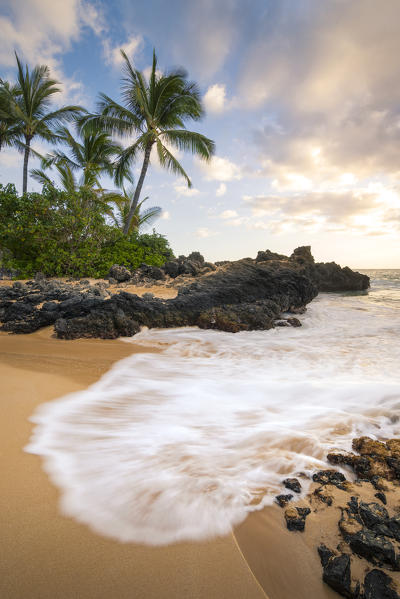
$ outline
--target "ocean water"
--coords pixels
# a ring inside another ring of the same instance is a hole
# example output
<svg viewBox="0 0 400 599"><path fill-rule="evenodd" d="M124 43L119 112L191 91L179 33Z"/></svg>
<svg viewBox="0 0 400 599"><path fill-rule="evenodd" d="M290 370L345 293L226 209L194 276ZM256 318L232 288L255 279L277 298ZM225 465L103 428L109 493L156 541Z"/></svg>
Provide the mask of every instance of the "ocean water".
<svg viewBox="0 0 400 599"><path fill-rule="evenodd" d="M307 474L327 465L325 455L332 448L350 449L352 437L363 434L382 439L400 434L400 270L363 271L372 276L372 286L368 293L320 294L301 317L303 327L233 334L196 329L144 330L133 338L142 345L142 351L119 362L89 389L40 406L32 418L36 425L27 451L42 455L44 469L61 491L61 511L99 533L122 541L158 545L187 540L201 540L228 533L251 512L273 502L275 494L283 491L282 478L301 472ZM148 353L148 347L158 346L160 354Z"/></svg>

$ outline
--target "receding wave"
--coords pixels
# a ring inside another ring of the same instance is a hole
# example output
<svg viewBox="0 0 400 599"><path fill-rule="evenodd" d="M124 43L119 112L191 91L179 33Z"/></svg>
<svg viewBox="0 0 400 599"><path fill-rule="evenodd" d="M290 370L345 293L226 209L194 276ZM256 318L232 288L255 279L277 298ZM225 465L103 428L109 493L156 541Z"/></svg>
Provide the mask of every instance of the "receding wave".
<svg viewBox="0 0 400 599"><path fill-rule="evenodd" d="M232 334L188 328L184 329L143 331L133 339L142 345L143 352L122 360L89 389L41 406L32 418L36 425L28 450L43 457L46 471L62 492L62 511L100 533L124 541L161 544L226 534L251 511L270 503L281 488L282 478L300 471L307 473L324 464L325 452L332 447L349 448L354 435L367 434L382 437L399 434L400 382L400 352L398 312L388 304L381 305L362 296L339 297L326 294L316 298L302 318L303 328ZM145 353L148 346L158 346L160 353Z"/></svg>

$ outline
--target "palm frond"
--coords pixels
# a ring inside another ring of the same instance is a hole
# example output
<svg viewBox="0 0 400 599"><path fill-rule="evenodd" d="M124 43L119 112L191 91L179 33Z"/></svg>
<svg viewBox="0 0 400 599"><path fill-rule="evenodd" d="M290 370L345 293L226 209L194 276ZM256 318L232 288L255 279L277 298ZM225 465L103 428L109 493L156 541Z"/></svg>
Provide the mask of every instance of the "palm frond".
<svg viewBox="0 0 400 599"><path fill-rule="evenodd" d="M157 139L157 151L159 160L161 165L175 174L183 177L187 182L189 188L193 186L189 177L183 168L178 161L159 139Z"/></svg>
<svg viewBox="0 0 400 599"><path fill-rule="evenodd" d="M189 151L193 154L196 154L204 160L209 161L214 153L215 149L215 143L208 138L198 133L189 131L184 129L185 130L165 130L159 135L169 143L180 150L185 151Z"/></svg>

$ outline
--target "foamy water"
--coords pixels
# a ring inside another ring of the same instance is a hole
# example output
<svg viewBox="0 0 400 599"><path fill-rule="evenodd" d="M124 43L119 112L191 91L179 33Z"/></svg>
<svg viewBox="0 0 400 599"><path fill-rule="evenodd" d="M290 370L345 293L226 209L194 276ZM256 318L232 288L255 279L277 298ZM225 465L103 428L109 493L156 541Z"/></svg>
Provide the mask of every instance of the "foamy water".
<svg viewBox="0 0 400 599"><path fill-rule="evenodd" d="M28 451L42 455L46 471L62 492L61 506L62 512L90 526L95 532L124 541L163 544L185 540L199 540L227 533L251 511L272 502L286 476L326 466L325 455L331 447L350 448L352 438L363 433L380 438L399 435L400 381L400 272L379 272L369 295L322 294L310 304L301 328L230 334L193 328L143 331L133 339L143 347L143 352L122 360L89 389L41 406L34 415L35 429ZM160 348L161 354L145 353L149 346Z"/></svg>

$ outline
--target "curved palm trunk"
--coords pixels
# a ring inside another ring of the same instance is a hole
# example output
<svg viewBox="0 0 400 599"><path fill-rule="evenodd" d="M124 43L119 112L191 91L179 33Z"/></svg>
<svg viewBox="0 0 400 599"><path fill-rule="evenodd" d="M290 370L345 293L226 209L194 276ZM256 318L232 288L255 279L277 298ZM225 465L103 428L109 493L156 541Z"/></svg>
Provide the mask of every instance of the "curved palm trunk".
<svg viewBox="0 0 400 599"><path fill-rule="evenodd" d="M26 145L24 153L23 175L23 194L27 192L27 185L28 169L28 165L30 150L30 146L31 138L27 137L25 143Z"/></svg>
<svg viewBox="0 0 400 599"><path fill-rule="evenodd" d="M130 229L131 223L134 217L136 208L138 204L140 195L145 177L148 167L150 159L151 149L153 144L151 142L146 145L144 158L142 167L139 179L136 187L135 192L129 212L128 216L124 225L123 233L126 235L128 234Z"/></svg>

